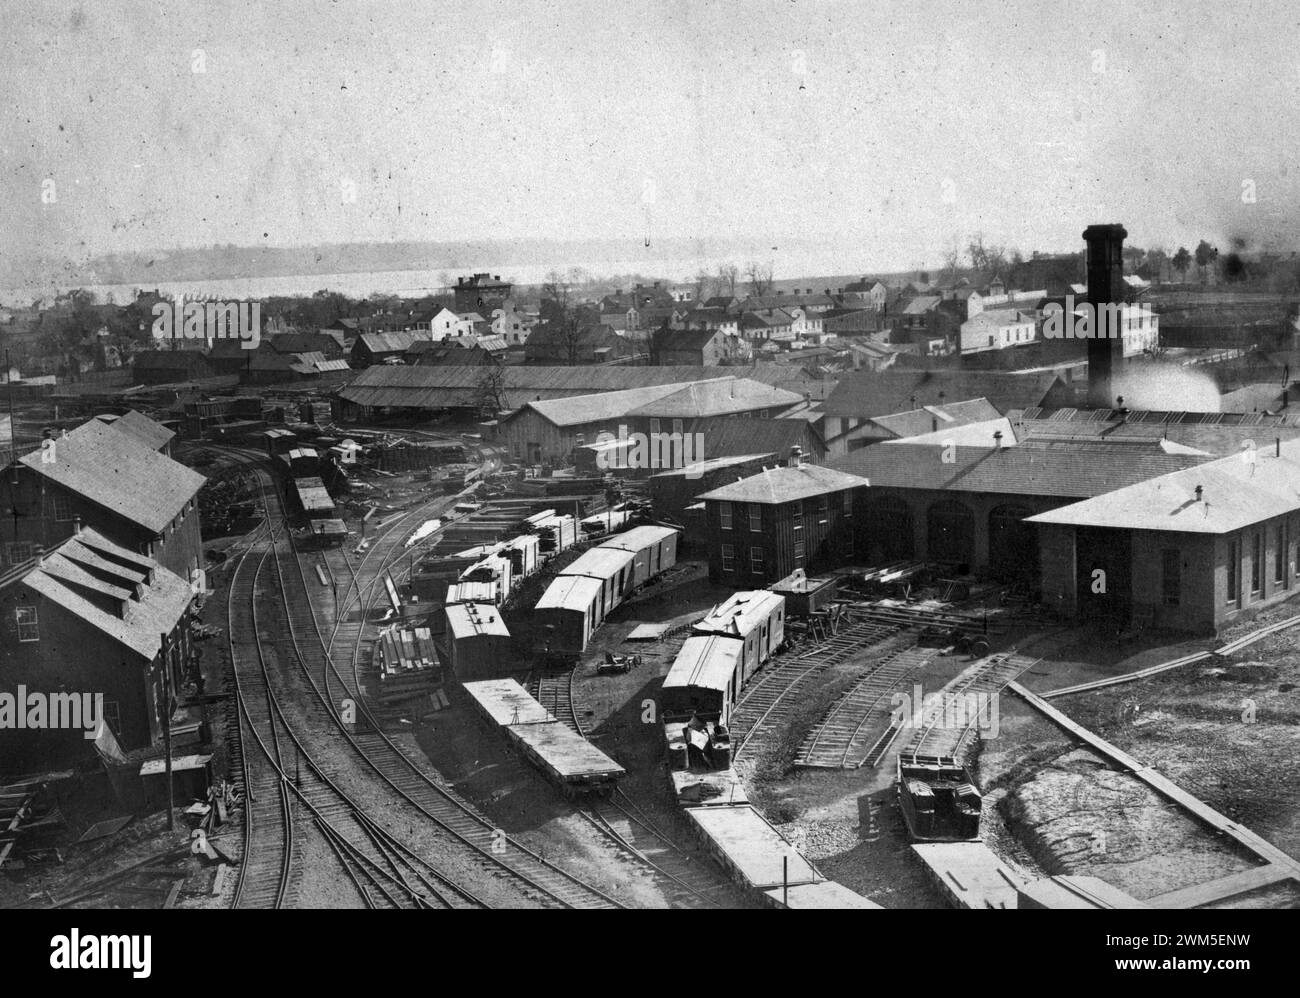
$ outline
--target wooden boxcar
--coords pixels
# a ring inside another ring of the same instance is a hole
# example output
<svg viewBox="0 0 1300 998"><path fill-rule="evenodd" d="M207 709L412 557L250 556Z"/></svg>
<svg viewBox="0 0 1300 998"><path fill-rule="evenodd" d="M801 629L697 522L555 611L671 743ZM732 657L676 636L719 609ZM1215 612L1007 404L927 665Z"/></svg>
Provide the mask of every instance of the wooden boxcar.
<svg viewBox="0 0 1300 998"><path fill-rule="evenodd" d="M637 588L676 564L678 533L675 529L661 526L641 526L609 537L598 546L602 548L611 548L633 552L634 556L633 587Z"/></svg>
<svg viewBox="0 0 1300 998"><path fill-rule="evenodd" d="M635 557L633 552L620 549L596 547L586 551L567 567L558 573L558 577L582 576L600 581L602 585L601 594L601 616L602 620L621 604L633 589L633 564Z"/></svg>
<svg viewBox="0 0 1300 998"><path fill-rule="evenodd" d="M445 606L447 624L446 637L449 664L456 677L463 681L493 676L510 669L510 633L496 608L490 605L466 603Z"/></svg>
<svg viewBox="0 0 1300 998"><path fill-rule="evenodd" d="M496 554L492 554L476 562L465 569L460 576L458 581L486 582L494 586L495 596L493 602L499 604L507 599L513 586L513 565L510 559Z"/></svg>
<svg viewBox="0 0 1300 998"><path fill-rule="evenodd" d="M727 724L733 707L740 692L742 642L718 635L695 635L687 638L663 682L660 697L661 715L665 721L684 720L694 716Z"/></svg>
<svg viewBox="0 0 1300 998"><path fill-rule="evenodd" d="M602 598L603 586L601 580L582 576L561 576L553 580L536 605L534 613L537 620L548 634L543 651L553 654L578 655L585 651L589 639L604 618Z"/></svg>
<svg viewBox="0 0 1300 998"><path fill-rule="evenodd" d="M742 645L742 682L748 681L754 672L769 660L784 640L785 597L766 590L738 592L713 608L707 616L693 626L693 633L717 635L734 639Z"/></svg>

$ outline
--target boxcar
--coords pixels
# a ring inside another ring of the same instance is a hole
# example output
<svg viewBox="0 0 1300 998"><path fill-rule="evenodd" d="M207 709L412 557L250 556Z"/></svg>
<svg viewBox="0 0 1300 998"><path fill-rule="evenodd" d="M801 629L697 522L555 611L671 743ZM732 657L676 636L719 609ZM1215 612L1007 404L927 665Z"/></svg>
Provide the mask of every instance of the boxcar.
<svg viewBox="0 0 1300 998"><path fill-rule="evenodd" d="M490 605L466 603L446 606L445 611L447 623L446 638L449 663L455 676L462 681L492 676L509 669L511 664L509 655L511 636L497 609Z"/></svg>
<svg viewBox="0 0 1300 998"><path fill-rule="evenodd" d="M547 631L546 647L542 650L552 654L577 655L585 651L588 640L604 619L602 598L603 586L601 580L582 576L560 576L553 580L535 606L535 618Z"/></svg>
<svg viewBox="0 0 1300 998"><path fill-rule="evenodd" d="M612 536L600 543L599 547L631 551L634 555L633 587L637 588L676 564L678 532L671 528L659 526L641 526Z"/></svg>
<svg viewBox="0 0 1300 998"><path fill-rule="evenodd" d="M785 597L766 590L737 592L712 609L708 615L693 626L693 633L718 635L734 639L743 645L741 682L747 681L757 669L767 662L784 640Z"/></svg>
<svg viewBox="0 0 1300 998"><path fill-rule="evenodd" d="M633 588L633 564L635 557L633 552L620 549L596 547L586 551L568 566L558 573L559 577L581 576L597 580L602 584L601 615L602 620L621 604Z"/></svg>
<svg viewBox="0 0 1300 998"><path fill-rule="evenodd" d="M741 641L717 635L695 635L686 639L663 683L660 698L661 715L665 721L688 719L692 716L729 723L730 712L739 694L741 683Z"/></svg>

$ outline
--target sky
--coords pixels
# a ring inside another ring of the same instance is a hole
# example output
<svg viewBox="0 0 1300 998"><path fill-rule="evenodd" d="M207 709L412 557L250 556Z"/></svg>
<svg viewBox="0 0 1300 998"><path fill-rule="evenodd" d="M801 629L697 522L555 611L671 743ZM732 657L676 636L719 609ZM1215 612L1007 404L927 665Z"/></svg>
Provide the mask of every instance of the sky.
<svg viewBox="0 0 1300 998"><path fill-rule="evenodd" d="M215 244L295 246L349 241L586 238L629 241L671 236L740 239L818 238L857 262L884 270L938 265L946 249L981 231L989 242L1022 249L1075 250L1088 223L1122 221L1135 245L1168 247L1245 239L1250 246L1300 246L1300 57L1294 49L1300 6L1293 3L877 2L442 2L87 2L8 7L0 45L0 181L0 253L80 259L92 254Z"/></svg>

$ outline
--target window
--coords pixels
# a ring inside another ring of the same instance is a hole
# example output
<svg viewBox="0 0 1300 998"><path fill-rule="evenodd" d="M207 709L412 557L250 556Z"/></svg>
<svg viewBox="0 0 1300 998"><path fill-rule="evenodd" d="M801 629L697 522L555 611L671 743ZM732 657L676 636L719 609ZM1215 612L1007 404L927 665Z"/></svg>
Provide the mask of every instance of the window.
<svg viewBox="0 0 1300 998"><path fill-rule="evenodd" d="M1276 585L1281 588L1288 588L1286 557L1287 548L1286 527L1285 523L1281 523L1276 526L1276 532L1274 552L1274 560L1275 564L1274 575Z"/></svg>
<svg viewBox="0 0 1300 998"><path fill-rule="evenodd" d="M748 508L749 524L749 530L752 532L761 532L762 528L762 506L756 503L751 503Z"/></svg>
<svg viewBox="0 0 1300 998"><path fill-rule="evenodd" d="M796 500L791 506L793 517L793 529L797 531L802 529L803 525L802 519L803 517L803 505L802 501Z"/></svg>
<svg viewBox="0 0 1300 998"><path fill-rule="evenodd" d="M103 718L106 725L113 733L117 737L121 738L120 706L118 701L105 699L103 703Z"/></svg>
<svg viewBox="0 0 1300 998"><path fill-rule="evenodd" d="M796 563L802 563L805 555L805 544L802 538L794 540L794 549L793 556Z"/></svg>
<svg viewBox="0 0 1300 998"><path fill-rule="evenodd" d="M721 547L722 570L725 572L730 572L734 571L734 566L735 552L734 545L724 543Z"/></svg>
<svg viewBox="0 0 1300 998"><path fill-rule="evenodd" d="M731 502L719 502L718 506L720 525L722 530L732 530L732 511Z"/></svg>
<svg viewBox="0 0 1300 998"><path fill-rule="evenodd" d="M34 642L39 641L39 631L37 615L37 610L35 606L17 606L16 611L18 638L19 642Z"/></svg>
<svg viewBox="0 0 1300 998"><path fill-rule="evenodd" d="M1254 539L1252 563L1251 594L1259 594L1262 588L1263 580L1264 556L1264 537L1262 531L1256 533Z"/></svg>
<svg viewBox="0 0 1300 998"><path fill-rule="evenodd" d="M762 574L764 570L764 552L762 547L752 546L750 549L751 571L756 574Z"/></svg>
<svg viewBox="0 0 1300 998"><path fill-rule="evenodd" d="M660 433L660 420L656 418L651 418L649 421L649 430L651 434L656 434Z"/></svg>
<svg viewBox="0 0 1300 998"><path fill-rule="evenodd" d="M672 433L680 435L683 431L683 421L680 419L672 419Z"/></svg>
<svg viewBox="0 0 1300 998"><path fill-rule="evenodd" d="M817 501L817 512L819 525L825 525L828 521L829 503L827 495L821 495Z"/></svg>
<svg viewBox="0 0 1300 998"><path fill-rule="evenodd" d="M584 434L579 433L575 435L576 446L583 446L585 443L585 439Z"/></svg>
<svg viewBox="0 0 1300 998"><path fill-rule="evenodd" d="M1226 602L1230 604L1236 603L1239 598L1240 572L1240 542L1234 539L1228 543L1227 588Z"/></svg>
<svg viewBox="0 0 1300 998"><path fill-rule="evenodd" d="M1164 549L1162 553L1162 592L1163 604L1167 606L1179 606L1181 601L1181 551L1174 549Z"/></svg>
<svg viewBox="0 0 1300 998"><path fill-rule="evenodd" d="M14 542L7 544L7 552L8 560L12 565L29 559L34 556L34 544L30 542Z"/></svg>
<svg viewBox="0 0 1300 998"><path fill-rule="evenodd" d="M73 519L73 513L71 507L70 496L62 492L55 492L52 496L52 507L55 520L61 522L65 522Z"/></svg>
<svg viewBox="0 0 1300 998"><path fill-rule="evenodd" d="M846 517L851 517L853 508L853 497L852 492L846 491L842 493L843 499L843 515Z"/></svg>

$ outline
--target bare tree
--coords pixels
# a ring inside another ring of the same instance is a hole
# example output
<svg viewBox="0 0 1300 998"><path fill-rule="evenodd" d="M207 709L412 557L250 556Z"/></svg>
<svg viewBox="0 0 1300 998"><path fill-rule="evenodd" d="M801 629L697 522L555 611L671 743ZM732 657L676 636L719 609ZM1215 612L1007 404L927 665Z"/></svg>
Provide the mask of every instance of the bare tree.
<svg viewBox="0 0 1300 998"><path fill-rule="evenodd" d="M944 269L951 281L955 281L957 271L960 265L962 253L960 249L956 247L952 247L945 252L943 257Z"/></svg>
<svg viewBox="0 0 1300 998"><path fill-rule="evenodd" d="M484 368L484 372L477 387L477 401L485 416L490 417L506 409L504 370L498 365L493 364Z"/></svg>
<svg viewBox="0 0 1300 998"><path fill-rule="evenodd" d="M723 263L718 266L717 279L717 287L720 294L725 292L728 296L735 297L740 278L740 268L733 263Z"/></svg>
<svg viewBox="0 0 1300 998"><path fill-rule="evenodd" d="M752 261L746 265L745 275L750 287L751 294L757 297L762 297L770 294L774 286L774 270L771 262L764 264Z"/></svg>
<svg viewBox="0 0 1300 998"><path fill-rule="evenodd" d="M714 277L701 268L694 277L694 294L696 301L702 302L711 296L710 293L713 283Z"/></svg>

